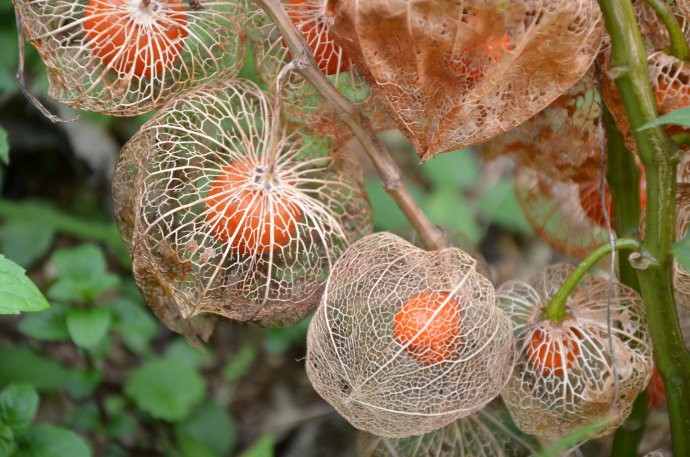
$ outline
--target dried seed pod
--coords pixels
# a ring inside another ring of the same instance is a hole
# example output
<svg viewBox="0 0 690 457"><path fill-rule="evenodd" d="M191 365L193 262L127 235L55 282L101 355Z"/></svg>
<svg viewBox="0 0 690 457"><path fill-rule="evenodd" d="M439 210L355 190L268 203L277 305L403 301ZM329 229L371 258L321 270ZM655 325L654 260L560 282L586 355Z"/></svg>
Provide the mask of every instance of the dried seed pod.
<svg viewBox="0 0 690 457"><path fill-rule="evenodd" d="M186 0L47 0L13 0L28 40L35 46L48 69L49 95L59 101L77 108L115 115L135 115L156 109L174 94L211 80L231 78L237 74L243 63L245 46L244 17L246 8L243 0L205 0L198 9Z"/></svg>
<svg viewBox="0 0 690 457"><path fill-rule="evenodd" d="M621 284L587 274L567 300L568 318L558 323L542 320L543 309L573 269L570 265L561 264L547 268L527 282L513 281L506 283L496 291L498 304L511 318L515 326L518 352L518 361L502 396L518 427L525 432L548 440L557 439L595 420L608 418L608 425L597 436L607 435L620 426L631 411L633 401L647 385L651 376L653 363L651 341L646 325L642 300L634 290Z"/></svg>
<svg viewBox="0 0 690 457"><path fill-rule="evenodd" d="M488 142L482 146L483 153L490 159L503 155L509 155L515 158L519 166L528 167L555 180L580 182L592 180L592 174L598 174L602 155L599 128L599 120L601 113L601 100L597 85L596 67L592 66L582 79L547 107L525 122Z"/></svg>
<svg viewBox="0 0 690 457"><path fill-rule="evenodd" d="M359 457L450 457L473 456L510 457L527 457L537 454L537 446L526 437L514 432L515 428L506 409L495 402L487 407L471 415L452 423L444 428L423 435L394 439L381 437L362 432L358 433L357 448Z"/></svg>
<svg viewBox="0 0 690 457"><path fill-rule="evenodd" d="M367 116L374 130L386 130L394 127L380 100L373 95L367 83L353 66L351 60L340 46L334 42L331 32L334 16L332 2L325 0L283 0L286 11L310 48L319 68L339 91L360 108L361 112ZM309 128L340 142L351 137L351 131L339 121L336 114L312 86L294 71L281 86L282 103L285 110L291 117L309 126ZM249 14L250 29L248 35L252 48L255 67L261 80L269 86L274 87L279 73L291 60L291 55L284 40L272 21L262 9L256 9Z"/></svg>
<svg viewBox="0 0 690 457"><path fill-rule="evenodd" d="M491 283L476 271L477 261L456 247L428 253L392 234L376 233L353 244L337 262L331 273L322 302L310 325L307 344L307 373L316 391L330 403L355 427L385 437L401 437L425 433L442 427L483 407L500 391L512 367L514 351L510 322L495 305Z"/></svg>
<svg viewBox="0 0 690 457"><path fill-rule="evenodd" d="M489 0L444 1L376 0L345 0L337 2L334 29L336 38L367 78L375 91L382 96L393 119L414 145L422 159L428 159L440 153L485 141L518 125L541 110L581 78L590 66L600 46L603 34L600 9L593 0L527 0L504 2Z"/></svg>
<svg viewBox="0 0 690 457"><path fill-rule="evenodd" d="M607 242L608 237L599 190L598 178L581 184L556 180L527 167L523 167L516 171L515 182L516 196L526 218L537 233L557 250L573 258L583 258L595 248ZM610 205L606 210L612 215Z"/></svg>
<svg viewBox="0 0 690 457"><path fill-rule="evenodd" d="M166 105L125 146L113 180L116 217L123 237L129 244L139 285L143 288L162 287L182 319L208 313L240 321L273 326L293 324L312 312L318 301L331 267L350 242L372 230L372 220L359 169L345 150L331 156L332 145L303 130L287 130L274 115L269 98L252 82L232 80L201 87Z"/></svg>

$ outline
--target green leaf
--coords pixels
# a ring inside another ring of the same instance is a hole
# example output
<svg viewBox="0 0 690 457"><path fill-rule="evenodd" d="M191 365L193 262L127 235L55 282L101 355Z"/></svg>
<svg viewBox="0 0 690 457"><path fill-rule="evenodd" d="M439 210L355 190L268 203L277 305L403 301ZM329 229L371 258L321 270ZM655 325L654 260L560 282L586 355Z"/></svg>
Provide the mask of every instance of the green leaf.
<svg viewBox="0 0 690 457"><path fill-rule="evenodd" d="M274 457L274 441L273 437L269 435L265 435L258 440L252 447L243 453L242 453L240 457Z"/></svg>
<svg viewBox="0 0 690 457"><path fill-rule="evenodd" d="M480 201L480 212L483 217L496 224L508 229L517 231L528 234L532 234L532 229L523 214L515 195L513 179L505 179L499 181L486 192L482 197Z"/></svg>
<svg viewBox="0 0 690 457"><path fill-rule="evenodd" d="M228 362L223 369L222 374L224 379L229 382L233 382L245 376L249 371L257 356L257 353L253 346L249 344L245 344Z"/></svg>
<svg viewBox="0 0 690 457"><path fill-rule="evenodd" d="M184 457L222 457L222 455L216 453L204 443L189 437L184 436L177 439L177 451Z"/></svg>
<svg viewBox="0 0 690 457"><path fill-rule="evenodd" d="M638 131L642 131L656 126L670 124L681 125L679 126L690 127L690 106L686 106L662 116L656 118L644 124L638 128Z"/></svg>
<svg viewBox="0 0 690 457"><path fill-rule="evenodd" d="M309 324L312 318L308 318L303 321L293 326L287 327L268 328L264 330L265 339L264 340L264 346L267 351L273 353L283 353L294 346L304 344L308 330Z"/></svg>
<svg viewBox="0 0 690 457"><path fill-rule="evenodd" d="M150 343L156 335L159 329L159 324L144 307L144 305L132 300L125 298L118 298L109 303L108 306L113 312L113 322L112 326L113 330L120 333L125 344L133 351L140 355L146 354L150 352Z"/></svg>
<svg viewBox="0 0 690 457"><path fill-rule="evenodd" d="M188 416L194 406L203 400L205 393L204 380L194 369L183 363L168 359L160 359L145 363L132 372L125 384L125 394L132 399L141 410L148 413L155 418L171 421L179 421Z"/></svg>
<svg viewBox="0 0 690 457"><path fill-rule="evenodd" d="M468 148L438 155L431 159L421 165L421 169L433 182L435 186L467 189L472 187L476 184L480 174L480 166L476 155Z"/></svg>
<svg viewBox="0 0 690 457"><path fill-rule="evenodd" d="M673 245L672 250L676 261L686 269L690 271L690 234L686 234L684 238L678 242Z"/></svg>
<svg viewBox="0 0 690 457"><path fill-rule="evenodd" d="M55 303L51 308L24 316L19 325L19 331L28 336L45 341L65 341L70 339L70 335L67 329L66 322L66 318L68 307L59 303Z"/></svg>
<svg viewBox="0 0 690 457"><path fill-rule="evenodd" d="M234 447L236 436L236 431L234 422L226 410L212 402L207 402L196 410L186 419L177 425L175 431L178 440L185 439L190 439L202 443L216 455L221 456L229 455L230 451ZM193 454L188 457L195 457Z"/></svg>
<svg viewBox="0 0 690 457"><path fill-rule="evenodd" d="M377 229L391 231L403 226L409 225L408 221L389 195L384 191L380 180L376 179L367 179L366 184L367 192L374 211L374 224ZM420 188L412 183L406 183L417 201L421 201L424 194Z"/></svg>
<svg viewBox="0 0 690 457"><path fill-rule="evenodd" d="M66 429L61 428L46 424L31 428L18 442L18 448L13 457L91 457L92 454L89 445L78 435Z"/></svg>
<svg viewBox="0 0 690 457"><path fill-rule="evenodd" d="M53 243L55 232L50 226L20 221L16 221L10 220L5 223L0 231L0 251L4 253L8 258L25 268L32 266L35 262L45 256Z"/></svg>
<svg viewBox="0 0 690 457"><path fill-rule="evenodd" d="M165 358L178 361L187 365L192 368L199 368L204 363L211 359L211 353L192 346L183 339L177 339L169 344L166 349L164 354Z"/></svg>
<svg viewBox="0 0 690 457"><path fill-rule="evenodd" d="M12 384L4 389L0 394L0 423L11 428L15 435L20 434L29 428L34 419L39 403L39 397L35 389L31 386L27 384Z"/></svg>
<svg viewBox="0 0 690 457"><path fill-rule="evenodd" d="M77 346L88 349L93 348L105 337L110 327L112 313L109 308L98 306L89 308L70 308L67 313L66 320L67 328L73 341Z"/></svg>
<svg viewBox="0 0 690 457"><path fill-rule="evenodd" d="M30 384L39 391L51 391L60 389L66 386L70 376L69 372L60 365L51 359L36 354L24 348L11 346L0 349L0 385L6 385L12 383L26 383Z"/></svg>
<svg viewBox="0 0 690 457"><path fill-rule="evenodd" d="M0 162L5 164L9 164L9 143L8 139L7 132L1 125L0 127Z"/></svg>
<svg viewBox="0 0 690 457"><path fill-rule="evenodd" d="M95 402L92 401L76 406L73 410L69 412L66 418L65 423L70 429L82 432L94 432L99 431L101 425L98 407Z"/></svg>
<svg viewBox="0 0 690 457"><path fill-rule="evenodd" d="M102 252L97 246L90 244L85 244L76 248L59 250L53 254L52 259L58 272L58 279L48 291L48 296L56 300L69 301L93 301L104 292L118 284L119 278L106 271L106 261Z"/></svg>
<svg viewBox="0 0 690 457"><path fill-rule="evenodd" d="M481 239L482 231L477 222L472 210L458 190L454 188L439 188L426 199L422 207L433 223L442 227L449 227L464 234L476 245Z"/></svg>
<svg viewBox="0 0 690 457"><path fill-rule="evenodd" d="M34 312L49 308L49 304L43 295L32 281L25 275L25 271L19 266L7 258L0 254L0 314L17 314L21 312Z"/></svg>
<svg viewBox="0 0 690 457"><path fill-rule="evenodd" d="M97 369L92 370L74 369L70 373L70 377L66 387L70 396L76 399L84 399L92 395L94 391L99 384L102 378L102 373Z"/></svg>
<svg viewBox="0 0 690 457"><path fill-rule="evenodd" d="M14 434L11 428L0 423L0 457L8 457L13 456L16 449L16 443Z"/></svg>

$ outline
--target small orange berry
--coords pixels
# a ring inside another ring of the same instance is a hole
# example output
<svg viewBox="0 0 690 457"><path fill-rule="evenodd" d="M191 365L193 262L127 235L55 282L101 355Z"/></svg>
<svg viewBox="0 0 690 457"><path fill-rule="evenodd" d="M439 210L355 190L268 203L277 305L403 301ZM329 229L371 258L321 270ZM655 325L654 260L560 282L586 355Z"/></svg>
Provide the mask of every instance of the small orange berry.
<svg viewBox="0 0 690 457"><path fill-rule="evenodd" d="M409 355L416 361L426 365L430 365L449 360L453 356L461 328L461 313L457 301L444 292L424 292L410 298L404 302L395 317L393 327L395 340L406 348Z"/></svg>
<svg viewBox="0 0 690 457"><path fill-rule="evenodd" d="M264 254L288 243L296 231L298 222L302 219L302 211L298 205L292 202L285 196L275 192L275 190L255 183L256 167L248 160L238 160L223 168L222 172L211 182L206 201L206 220L211 225L213 233L225 243L229 242L234 250L244 255ZM240 186L246 189L239 190Z"/></svg>
<svg viewBox="0 0 690 457"><path fill-rule="evenodd" d="M161 74L167 69L171 68L180 57L188 32L186 28L187 21L182 0L154 0L146 7L141 1L127 0L90 0L85 9L83 27L85 34L85 42L102 63L115 71L140 77L148 77Z"/></svg>
<svg viewBox="0 0 690 457"><path fill-rule="evenodd" d="M554 375L559 377L563 377L565 371L571 369L576 359L580 354L579 340L583 337L578 330L573 329L570 333L564 330L560 335L553 335L545 329L538 328L531 336L527 350L527 357L530 363L542 371L544 375Z"/></svg>

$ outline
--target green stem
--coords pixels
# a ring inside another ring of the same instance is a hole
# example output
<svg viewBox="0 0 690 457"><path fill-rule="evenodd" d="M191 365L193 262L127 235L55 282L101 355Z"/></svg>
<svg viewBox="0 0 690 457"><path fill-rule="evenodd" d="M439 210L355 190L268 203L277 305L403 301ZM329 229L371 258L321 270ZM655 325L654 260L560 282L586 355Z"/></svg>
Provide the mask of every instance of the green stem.
<svg viewBox="0 0 690 457"><path fill-rule="evenodd" d="M608 243L598 248L587 256L566 279L544 309L544 317L549 320L555 322L559 322L568 317L566 309L566 303L568 298L587 272L595 265L614 250L622 250L620 249L633 250L639 248L640 244L638 240L625 238L620 238L615 240L613 244Z"/></svg>
<svg viewBox="0 0 690 457"><path fill-rule="evenodd" d="M637 150L645 168L647 192L646 207L646 227L642 250L648 261L637 264L640 288L646 309L647 322L652 338L656 363L664 381L674 454L678 456L690 456L690 400L690 354L685 350L673 295L671 247L674 241L676 185L677 148L661 127L639 130L642 125L657 117L656 105L648 76L646 53L630 0L599 0L611 41L611 67L607 72L614 76L637 146Z"/></svg>
<svg viewBox="0 0 690 457"><path fill-rule="evenodd" d="M640 213L640 173L632 153L626 149L624 136L619 131L609 110L604 106L603 120L606 131L607 145L607 181L611 190L616 233L618 237L639 237ZM638 455L638 450L645 428L648 415L646 393L644 390L636 399L631 413L622 426L615 432L611 455L613 457L626 457ZM622 252L618 258L619 277L621 282L639 292L640 288L636 271L627 259L626 252Z"/></svg>
<svg viewBox="0 0 690 457"><path fill-rule="evenodd" d="M687 61L690 56L690 48L687 42L681 26L676 17L663 0L644 0L656 13L659 18L666 28L670 38L671 44L670 54L683 61Z"/></svg>

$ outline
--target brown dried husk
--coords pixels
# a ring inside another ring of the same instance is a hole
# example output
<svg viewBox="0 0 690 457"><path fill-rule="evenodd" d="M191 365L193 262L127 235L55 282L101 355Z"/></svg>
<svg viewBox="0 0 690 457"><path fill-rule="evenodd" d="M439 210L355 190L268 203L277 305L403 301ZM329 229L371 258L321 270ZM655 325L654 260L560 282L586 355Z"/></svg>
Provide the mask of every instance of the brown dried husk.
<svg viewBox="0 0 690 457"><path fill-rule="evenodd" d="M573 269L570 265L561 264L546 268L527 282L513 281L504 284L496 292L498 304L511 318L515 326L518 354L516 366L502 394L503 399L517 425L522 431L549 440L558 439L584 426L600 419L609 422L596 436L609 434L622 424L631 411L633 402L650 380L653 365L651 341L645 321L643 303L638 293L624 285L587 274L566 301L567 311L571 317L559 324L541 320L541 312ZM560 352L560 364L550 373L529 360L529 344L536 331L547 332L548 338ZM569 367L565 344L558 335L567 335L567 339L576 343L578 350L569 354L573 357Z"/></svg>
<svg viewBox="0 0 690 457"><path fill-rule="evenodd" d="M608 230L591 219L581 204L580 195L580 184L556 180L529 168L523 167L516 170L515 183L516 196L526 218L539 236L550 244L557 250L573 258L583 258L593 250L608 241Z"/></svg>
<svg viewBox="0 0 690 457"><path fill-rule="evenodd" d="M477 271L477 261L456 247L427 253L391 233L376 233L353 244L338 261L332 271L322 301L309 327L306 366L309 378L316 391L356 428L384 437L402 437L427 433L478 411L499 393L513 366L514 348L510 322L495 305L492 284ZM444 292L449 296L436 310L457 303L460 315L460 324L450 343L451 351L433 363L421 363L414 357L411 346L421 334L416 333L406 345L398 342L394 335L394 321L403 303L423 292Z"/></svg>
<svg viewBox="0 0 690 457"><path fill-rule="evenodd" d="M593 65L581 80L547 107L525 122L488 142L482 146L483 153L489 160L504 155L509 155L515 159L519 166L528 167L555 180L580 182L592 180L592 174L598 174L602 155L599 128L599 120L601 112L601 99L599 93L595 66Z"/></svg>
<svg viewBox="0 0 690 457"><path fill-rule="evenodd" d="M136 70L115 69L112 60L109 67L93 52L83 27L88 0L12 0L20 18L28 41L37 49L47 68L50 96L62 103L81 109L114 115L129 116L151 111L159 107L177 93L209 81L233 78L243 65L245 50L244 16L247 10L243 0L204 0L200 9L192 8L186 0L170 5L164 0L151 0L152 22L152 26L134 28L136 37L124 39L124 43L146 43L144 36L154 37L156 28L175 26L180 28L178 39L184 39L184 44L177 58L164 64L155 37L149 42L150 46L136 51L138 55L150 48L145 65L152 74L136 74ZM146 11L139 0L124 0L121 8L133 16L144 17ZM170 18L179 13L171 7L183 7L184 20L176 22ZM115 27L118 22L114 17L110 27ZM117 48L127 53L127 46ZM164 68L159 71L154 69L159 65ZM170 48L177 46L170 40Z"/></svg>
<svg viewBox="0 0 690 457"><path fill-rule="evenodd" d="M515 432L514 425L507 411L499 403L495 402L487 407L467 417L454 422L443 428L424 435L395 439L380 437L364 432L359 432L357 440L358 457L459 457L463 456L476 457L482 456L493 457L526 457L536 455L538 447L527 441L525 437Z"/></svg>
<svg viewBox="0 0 690 457"><path fill-rule="evenodd" d="M371 91L369 86L344 52L342 48L333 42L331 32L334 18L325 11L329 2L325 0L307 0L293 4L287 0L283 0L284 6L289 15L305 19L297 24L298 30L307 30L314 26L319 33L305 36L305 40L311 38L310 48L331 50L333 54L322 53L316 57L317 66L326 67L330 58L337 62L334 73L325 76L335 88L357 106L366 117L375 131L380 131L395 128L382 103ZM296 71L292 71L282 85L281 90L282 103L286 113L296 121L309 126L309 128L340 142L352 137L351 131L338 120L338 116L327 102L319 95L311 84L303 79ZM292 59L286 44L273 22L262 9L258 8L249 13L249 31L248 36L252 50L255 68L260 79L270 87L275 88L278 74Z"/></svg>
<svg viewBox="0 0 690 457"><path fill-rule="evenodd" d="M603 35L600 10L593 0L530 0L503 2L492 0L455 1L451 0L344 0L337 3L334 30L336 38L368 79L374 91L382 96L394 121L416 147L420 157L425 160L440 153L483 142L520 124L548 105L585 74L599 49Z"/></svg>
<svg viewBox="0 0 690 457"><path fill-rule="evenodd" d="M118 225L131 253L138 285L151 295L164 295L152 307L165 308L166 324L206 313L239 321L269 326L293 325L312 312L318 302L331 267L350 242L372 231L371 211L361 180L361 171L345 149L332 156L331 144L303 130L286 130L272 112L271 101L256 85L248 81L231 80L201 87L168 104L139 130L124 148L114 179L114 208ZM298 206L301 215L287 241L266 252L258 248L261 233L243 242L249 246L248 254L232 247L242 230L223 240L214 226L225 222L209 204L209 185L229 163L251 161L257 180L249 179L232 188L225 201L229 205L241 200L247 191L260 192L265 187L270 201ZM272 166L276 169L272 176L267 171ZM272 182L261 181L270 175Z"/></svg>

